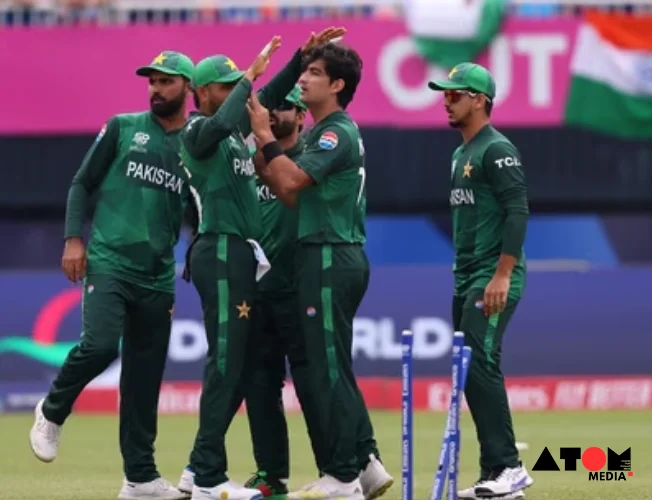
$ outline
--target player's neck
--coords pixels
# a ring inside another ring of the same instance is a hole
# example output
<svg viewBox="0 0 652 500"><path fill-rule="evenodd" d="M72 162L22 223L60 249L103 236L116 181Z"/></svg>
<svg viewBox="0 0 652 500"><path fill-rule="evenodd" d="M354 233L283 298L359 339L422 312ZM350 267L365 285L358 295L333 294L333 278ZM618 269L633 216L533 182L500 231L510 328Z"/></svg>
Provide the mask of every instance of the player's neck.
<svg viewBox="0 0 652 500"><path fill-rule="evenodd" d="M299 134L298 130L296 130L290 135L277 140L279 144L284 151L286 151L292 148L297 144L298 140Z"/></svg>
<svg viewBox="0 0 652 500"><path fill-rule="evenodd" d="M460 129L464 141L467 145L483 127L489 124L488 118L483 118L474 121L465 126Z"/></svg>
<svg viewBox="0 0 652 500"><path fill-rule="evenodd" d="M186 121L186 112L184 107L179 112L172 116L167 118L163 118L155 115L156 119L163 129L167 132L180 129L185 125Z"/></svg>
<svg viewBox="0 0 652 500"><path fill-rule="evenodd" d="M331 101L323 103L315 104L310 106L309 110L312 117L315 125L328 116L332 113L343 110L336 101Z"/></svg>

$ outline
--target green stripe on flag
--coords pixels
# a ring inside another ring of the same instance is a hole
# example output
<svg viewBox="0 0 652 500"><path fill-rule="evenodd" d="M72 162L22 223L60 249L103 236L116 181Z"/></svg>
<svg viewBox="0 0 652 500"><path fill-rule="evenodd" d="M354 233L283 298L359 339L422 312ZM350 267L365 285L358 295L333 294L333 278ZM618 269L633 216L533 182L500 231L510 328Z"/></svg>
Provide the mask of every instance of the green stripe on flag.
<svg viewBox="0 0 652 500"><path fill-rule="evenodd" d="M598 81L579 76L573 76L571 83L565 113L565 122L570 125L580 126L610 135L633 140L652 139L652 96L637 96L620 92Z"/></svg>

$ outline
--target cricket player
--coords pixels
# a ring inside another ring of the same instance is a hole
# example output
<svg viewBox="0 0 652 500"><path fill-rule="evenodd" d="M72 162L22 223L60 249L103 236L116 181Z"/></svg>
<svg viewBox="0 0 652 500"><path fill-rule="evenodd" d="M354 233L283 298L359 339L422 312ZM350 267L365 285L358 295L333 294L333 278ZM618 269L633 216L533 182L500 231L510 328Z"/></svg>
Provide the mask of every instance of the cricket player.
<svg viewBox="0 0 652 500"><path fill-rule="evenodd" d="M157 433L157 413L159 394L168 348L175 291L175 263L173 248L178 240L188 188L185 174L179 165L179 137L186 120L185 105L193 69L193 62L180 52L164 51L147 66L139 68L136 74L149 79L150 111L116 115L103 127L74 178L68 196L62 269L73 284L83 279L82 305L83 329L79 344L72 349L45 399L36 405L34 425L29 435L33 452L41 461L50 462L56 458L61 429L81 391L118 357L122 340L122 367L120 385L120 441L125 477L119 499L182 499L184 495L160 476L154 461L154 443ZM98 195L87 253L82 238L83 219L90 195Z"/></svg>
<svg viewBox="0 0 652 500"><path fill-rule="evenodd" d="M201 297L208 343L208 347L200 405L199 428L188 466L181 476L179 490L192 492L192 500L246 500L263 498L259 489L244 487L228 479L225 440L227 430L244 397L248 342L254 311L256 283L269 269L269 263L258 241L262 235L262 221L256 193L254 161L244 138L251 132L245 105L251 94L253 81L263 74L272 55L280 45L280 37L274 37L246 72L241 72L230 58L222 55L209 57L198 63L194 70L192 83L200 105L200 112L191 117L182 135L181 159L190 179L200 217L199 235L194 244L190 259L190 276ZM322 37L341 36L341 30L330 28L318 35L313 34L307 43L260 93L261 99L272 107L279 106L292 89L300 74L302 54Z"/></svg>
<svg viewBox="0 0 652 500"><path fill-rule="evenodd" d="M294 280L294 258L298 220L298 210L283 204L258 177L257 182L257 193L263 219L263 233L261 244L272 265L270 272L262 279L258 286L256 327L252 336L252 377L245 398L255 457L257 472L245 485L257 488L267 497L281 497L288 493L287 483L289 476L289 449L288 430L283 406L282 393L286 372L286 355L289 359L293 379L298 381L297 392L304 390L299 399L304 402L309 396L306 384L302 384L308 377L308 365L299 333L300 326L296 308L296 290ZM271 130L288 157L295 160L304 150L305 142L300 135L306 112L306 106L300 99L301 89L296 85L281 104L270 112ZM310 426L316 419L306 417L306 423ZM259 152L254 161L264 160ZM303 406L304 412L309 412L310 406Z"/></svg>
<svg viewBox="0 0 652 500"><path fill-rule="evenodd" d="M377 498L394 483L380 461L369 416L353 372L351 351L353 318L368 286L369 266L364 250L366 198L365 187L364 146L357 126L345 111L354 95L361 76L362 61L354 50L332 43L319 46L306 55L299 83L302 90L301 98L310 111L315 124L306 137L306 149L295 162L288 157L270 129L269 113L254 96L248 106L252 127L265 161L257 173L283 203L299 209L298 242L295 254L298 301L297 308L307 359L310 366L309 384L316 401L317 428L324 446L314 450L322 475L316 482L288 495L288 499L338 499L357 500Z"/></svg>
<svg viewBox="0 0 652 500"><path fill-rule="evenodd" d="M524 498L523 490L534 482L520 461L516 447L511 415L500 365L500 358L503 335L523 293L526 279L526 266L523 248L529 211L524 167L518 150L507 138L490 125L490 117L496 91L493 77L483 66L470 63L462 63L454 67L445 81L429 82L430 89L444 92L444 102L450 125L460 130L464 142L455 151L452 158L450 203L453 216L453 236L456 253L454 269L455 287L452 308L454 330L465 332L465 342L473 349L465 391L466 398L475 424L480 445L480 478L475 485L458 493L459 498Z"/></svg>

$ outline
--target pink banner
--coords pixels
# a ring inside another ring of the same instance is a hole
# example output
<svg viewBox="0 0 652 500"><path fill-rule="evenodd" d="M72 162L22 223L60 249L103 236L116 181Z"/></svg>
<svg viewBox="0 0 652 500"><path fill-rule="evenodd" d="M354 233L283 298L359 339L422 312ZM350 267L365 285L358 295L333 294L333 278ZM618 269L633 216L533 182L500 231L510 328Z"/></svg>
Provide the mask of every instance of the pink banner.
<svg viewBox="0 0 652 500"><path fill-rule="evenodd" d="M75 133L95 133L111 115L148 108L147 81L134 75L136 67L148 63L162 50L180 50L195 60L217 53L226 53L241 67L245 68L272 36L278 34L283 35L283 45L270 65L268 73L275 73L312 32L325 27L327 23L293 22L249 25L196 25L89 28L11 29L0 30L0 66L8 71L3 79L2 89L5 98L0 115L0 134ZM578 22L572 19L538 20L520 20L510 19L502 32L479 62L488 66L496 78L498 90L494 118L496 125L549 126L561 124L569 77L569 66ZM402 22L358 20L345 23L349 32L344 40L359 51L364 61L363 79L349 111L360 125L411 127L446 127L446 116L441 103L441 95L428 89L426 81L446 76L445 70L424 63L417 55Z"/></svg>

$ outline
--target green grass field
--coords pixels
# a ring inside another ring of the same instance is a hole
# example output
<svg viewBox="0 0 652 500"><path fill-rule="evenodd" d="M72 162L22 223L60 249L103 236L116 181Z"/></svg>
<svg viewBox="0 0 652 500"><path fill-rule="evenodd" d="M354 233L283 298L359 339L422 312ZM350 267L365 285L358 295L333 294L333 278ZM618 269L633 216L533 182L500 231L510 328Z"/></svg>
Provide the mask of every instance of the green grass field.
<svg viewBox="0 0 652 500"><path fill-rule="evenodd" d="M63 431L59 457L51 464L40 463L32 456L28 442L28 432L32 422L31 415L2 415L0 438L0 475L2 482L0 497L4 500L114 500L121 485L121 464L117 442L117 417L72 416ZM535 484L527 492L527 498L534 500L652 500L652 412L626 412L522 413L514 415L518 440L529 443L529 449L521 454L529 468L534 464L544 446L548 446L556 459L560 446L612 447L618 453L631 446L633 476L626 481L610 482L588 482L588 472L534 472ZM444 415L420 413L415 416L415 500L428 500L442 438ZM184 466L196 428L196 417L161 417L157 456L160 472L175 484ZM400 500L400 413L373 412L372 416L384 463L397 480L383 499ZM297 487L315 478L314 464L301 416L291 415L290 420L292 486ZM228 436L230 475L234 480L243 482L254 469L246 418L238 414ZM477 447L469 413L462 415L462 433L461 484L466 485L477 478Z"/></svg>

